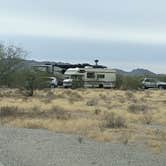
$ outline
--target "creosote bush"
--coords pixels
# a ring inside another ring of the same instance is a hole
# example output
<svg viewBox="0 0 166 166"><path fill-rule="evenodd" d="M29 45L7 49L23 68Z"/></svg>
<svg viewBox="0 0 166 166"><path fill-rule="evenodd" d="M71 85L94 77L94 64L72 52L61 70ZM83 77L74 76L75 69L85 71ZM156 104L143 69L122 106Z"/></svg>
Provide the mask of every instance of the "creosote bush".
<svg viewBox="0 0 166 166"><path fill-rule="evenodd" d="M126 90L133 90L140 89L142 85L141 86L141 81L142 77L138 76L130 76L118 74L117 75L116 87L119 89Z"/></svg>

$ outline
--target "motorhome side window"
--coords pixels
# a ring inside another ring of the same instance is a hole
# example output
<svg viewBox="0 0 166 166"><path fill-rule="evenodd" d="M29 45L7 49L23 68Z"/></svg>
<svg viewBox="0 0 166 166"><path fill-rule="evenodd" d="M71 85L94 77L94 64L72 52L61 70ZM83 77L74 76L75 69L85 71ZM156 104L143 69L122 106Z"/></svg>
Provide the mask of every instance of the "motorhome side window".
<svg viewBox="0 0 166 166"><path fill-rule="evenodd" d="M99 79L104 79L105 77L105 75L103 74L98 74L97 77Z"/></svg>
<svg viewBox="0 0 166 166"><path fill-rule="evenodd" d="M95 73L93 72L87 72L87 78L95 78Z"/></svg>

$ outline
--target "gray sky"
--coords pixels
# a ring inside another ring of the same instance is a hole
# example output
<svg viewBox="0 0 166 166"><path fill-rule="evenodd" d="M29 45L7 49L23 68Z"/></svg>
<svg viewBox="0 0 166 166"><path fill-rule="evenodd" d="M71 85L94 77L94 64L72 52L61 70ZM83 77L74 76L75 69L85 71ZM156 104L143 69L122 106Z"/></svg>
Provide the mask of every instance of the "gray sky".
<svg viewBox="0 0 166 166"><path fill-rule="evenodd" d="M165 11L166 1L162 0L90 0L46 0L30 0L26 1L22 0L0 0L0 41L17 44L30 52L28 59L61 61L68 62L91 62L92 64L94 58L99 58L102 63L109 66L129 70L135 68L146 68L161 73L166 73L166 18L166 9Z"/></svg>

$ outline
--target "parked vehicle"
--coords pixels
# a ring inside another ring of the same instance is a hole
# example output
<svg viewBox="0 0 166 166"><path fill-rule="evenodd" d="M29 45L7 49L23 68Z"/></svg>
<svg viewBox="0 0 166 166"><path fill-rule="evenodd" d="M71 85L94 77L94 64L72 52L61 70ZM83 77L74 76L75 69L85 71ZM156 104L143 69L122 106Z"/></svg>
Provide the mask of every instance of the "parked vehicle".
<svg viewBox="0 0 166 166"><path fill-rule="evenodd" d="M157 80L153 78L144 78L143 82L142 80L143 87L144 89L153 88L166 89L166 82L162 82Z"/></svg>
<svg viewBox="0 0 166 166"><path fill-rule="evenodd" d="M65 73L65 78L63 82L63 87L88 87L86 88L91 87L98 88L96 87L103 88L111 88L115 87L116 77L116 71L112 69L104 68L100 68L86 67L84 68L72 68L68 69Z"/></svg>
<svg viewBox="0 0 166 166"><path fill-rule="evenodd" d="M49 80L49 86L50 88L54 88L58 86L58 82L56 78L54 77L50 77L48 78Z"/></svg>

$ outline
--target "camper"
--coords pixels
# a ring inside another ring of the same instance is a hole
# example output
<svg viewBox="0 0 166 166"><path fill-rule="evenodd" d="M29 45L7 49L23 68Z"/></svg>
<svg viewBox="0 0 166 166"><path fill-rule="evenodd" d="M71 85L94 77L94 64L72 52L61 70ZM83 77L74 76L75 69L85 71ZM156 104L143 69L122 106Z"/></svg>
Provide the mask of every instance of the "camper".
<svg viewBox="0 0 166 166"><path fill-rule="evenodd" d="M65 74L65 78L63 82L63 87L68 88L77 87L94 88L113 88L115 87L116 77L116 71L112 69L104 68L100 68L86 67L84 68L70 68L66 70Z"/></svg>

